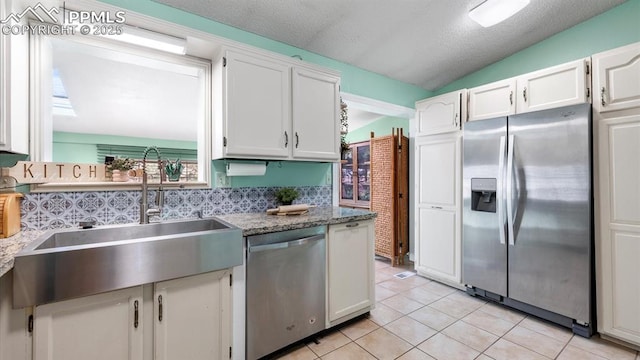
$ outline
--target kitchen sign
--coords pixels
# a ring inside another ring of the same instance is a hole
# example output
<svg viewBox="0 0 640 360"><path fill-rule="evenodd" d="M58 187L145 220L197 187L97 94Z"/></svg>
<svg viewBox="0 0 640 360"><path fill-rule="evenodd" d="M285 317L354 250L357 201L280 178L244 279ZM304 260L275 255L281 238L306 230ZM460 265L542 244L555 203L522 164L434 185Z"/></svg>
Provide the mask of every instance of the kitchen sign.
<svg viewBox="0 0 640 360"><path fill-rule="evenodd" d="M57 183L80 182L102 182L107 181L106 176L106 165L102 164L87 164L69 163L47 162L41 162L19 161L16 165L10 168L2 168L2 177L8 176L12 177L19 183L25 184L36 183Z"/></svg>

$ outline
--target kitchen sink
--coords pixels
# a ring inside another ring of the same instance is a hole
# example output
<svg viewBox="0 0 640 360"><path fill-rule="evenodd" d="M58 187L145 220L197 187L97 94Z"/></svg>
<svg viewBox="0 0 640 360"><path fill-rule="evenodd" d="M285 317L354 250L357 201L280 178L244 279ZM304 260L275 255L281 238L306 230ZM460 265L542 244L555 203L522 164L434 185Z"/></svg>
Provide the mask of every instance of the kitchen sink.
<svg viewBox="0 0 640 360"><path fill-rule="evenodd" d="M84 296L232 267L243 263L242 230L216 218L207 218L147 224L135 224L99 227L90 229L65 229L46 232L16 255L13 272L14 282L14 308L19 308Z"/></svg>

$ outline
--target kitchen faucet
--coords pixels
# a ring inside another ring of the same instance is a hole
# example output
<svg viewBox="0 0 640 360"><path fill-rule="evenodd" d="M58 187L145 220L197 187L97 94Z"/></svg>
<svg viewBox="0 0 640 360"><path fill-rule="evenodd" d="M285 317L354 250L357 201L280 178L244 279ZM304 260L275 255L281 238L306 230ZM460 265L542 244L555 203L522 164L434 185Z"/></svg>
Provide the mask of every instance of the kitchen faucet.
<svg viewBox="0 0 640 360"><path fill-rule="evenodd" d="M142 192L140 204L140 224L149 224L149 216L160 216L164 200L163 185L163 178L164 176L162 162L160 154L156 146L150 146L145 149L143 156ZM148 182L146 168L147 156L150 151L154 151L156 153L160 177L160 183L156 197L156 208L149 208L148 199Z"/></svg>

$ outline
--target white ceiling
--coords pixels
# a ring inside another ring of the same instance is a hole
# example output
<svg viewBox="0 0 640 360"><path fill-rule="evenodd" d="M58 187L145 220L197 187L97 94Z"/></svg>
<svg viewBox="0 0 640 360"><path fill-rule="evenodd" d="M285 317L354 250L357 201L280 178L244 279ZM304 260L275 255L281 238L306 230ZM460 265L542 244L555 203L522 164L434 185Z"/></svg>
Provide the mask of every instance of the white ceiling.
<svg viewBox="0 0 640 360"><path fill-rule="evenodd" d="M154 0L222 23L276 40L408 83L430 90L434 90L523 49L624 2L626 0L533 0L524 10L502 23L490 28L483 28L469 19L466 13L483 0L183 0Z"/></svg>

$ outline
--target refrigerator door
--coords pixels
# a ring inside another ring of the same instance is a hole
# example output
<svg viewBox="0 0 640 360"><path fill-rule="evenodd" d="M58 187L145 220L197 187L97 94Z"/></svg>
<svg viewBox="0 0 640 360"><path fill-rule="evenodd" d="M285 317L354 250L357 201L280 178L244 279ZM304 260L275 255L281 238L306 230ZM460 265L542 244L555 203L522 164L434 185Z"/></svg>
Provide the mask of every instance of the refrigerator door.
<svg viewBox="0 0 640 360"><path fill-rule="evenodd" d="M505 221L506 215L504 197L504 172L505 168L507 117L464 123L463 148L463 248L462 275L463 283L483 289L503 296L507 296L507 253Z"/></svg>
<svg viewBox="0 0 640 360"><path fill-rule="evenodd" d="M506 179L507 195L508 226L513 236L508 247L509 257L509 297L586 323L590 323L592 227L591 222L592 217L590 103L518 115L509 117L508 130L512 142L508 146L507 171L511 170Z"/></svg>

